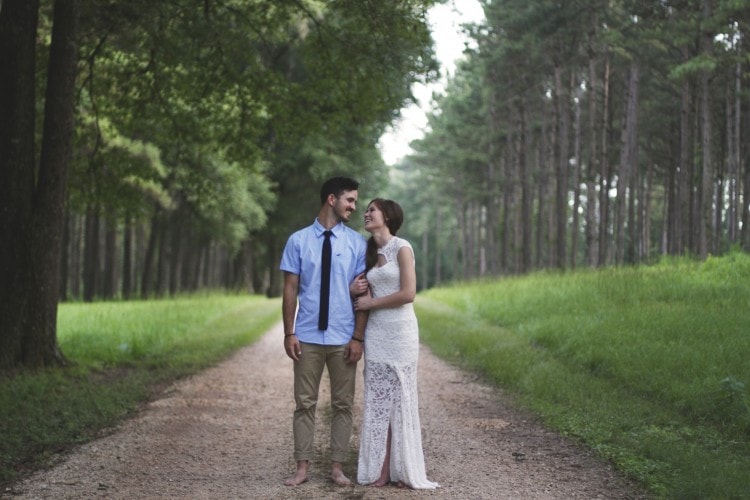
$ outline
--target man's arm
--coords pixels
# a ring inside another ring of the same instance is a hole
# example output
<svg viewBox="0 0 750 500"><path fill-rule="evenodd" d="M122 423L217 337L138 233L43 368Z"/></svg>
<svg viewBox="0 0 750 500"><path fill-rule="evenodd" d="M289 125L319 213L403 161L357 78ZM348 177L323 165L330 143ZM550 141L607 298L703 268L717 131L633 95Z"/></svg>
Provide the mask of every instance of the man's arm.
<svg viewBox="0 0 750 500"><path fill-rule="evenodd" d="M292 360L299 361L300 349L299 342L295 334L295 318L297 307L297 302L299 287L299 276L293 273L285 271L282 298L282 316L284 332L284 345L286 353Z"/></svg>
<svg viewBox="0 0 750 500"><path fill-rule="evenodd" d="M353 335L347 346L345 354L346 359L351 363L355 363L361 359L364 349L364 334L369 314L369 311L355 311L355 326Z"/></svg>

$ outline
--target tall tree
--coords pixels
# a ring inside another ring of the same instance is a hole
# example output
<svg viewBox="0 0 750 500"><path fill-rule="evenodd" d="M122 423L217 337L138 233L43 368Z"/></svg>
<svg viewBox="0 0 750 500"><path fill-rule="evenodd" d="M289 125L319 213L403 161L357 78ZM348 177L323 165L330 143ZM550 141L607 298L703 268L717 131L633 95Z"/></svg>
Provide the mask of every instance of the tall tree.
<svg viewBox="0 0 750 500"><path fill-rule="evenodd" d="M35 60L38 2L5 0L0 11L0 63L6 69L0 77L0 109L9 111L10 123L0 130L0 156L3 185L18 189L18 193L10 194L2 210L3 233L0 266L7 270L0 291L0 344L3 353L0 357L0 367L53 365L63 361L56 340L57 303L59 291L60 258L68 169L72 154L72 136L74 128L74 105L77 53L78 4L76 0L57 0L54 5L53 26L50 48L44 111L44 122L38 168L36 163L34 122L36 101L32 90L36 81Z"/></svg>

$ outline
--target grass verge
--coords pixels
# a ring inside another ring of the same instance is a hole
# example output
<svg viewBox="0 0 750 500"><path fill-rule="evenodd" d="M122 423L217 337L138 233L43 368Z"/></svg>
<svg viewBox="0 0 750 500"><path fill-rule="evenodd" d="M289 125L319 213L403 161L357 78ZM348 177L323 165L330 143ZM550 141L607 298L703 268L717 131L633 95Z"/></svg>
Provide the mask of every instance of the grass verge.
<svg viewBox="0 0 750 500"><path fill-rule="evenodd" d="M280 319L280 301L259 297L217 294L152 301L111 302L87 304L60 304L58 315L58 342L69 363L68 367L0 376L0 492L23 472L45 465L54 454L94 438L126 417L140 404L152 398L163 387L179 378L199 371L216 363L238 348L254 341Z"/></svg>
<svg viewBox="0 0 750 500"><path fill-rule="evenodd" d="M490 381L517 393L525 405L544 417L550 427L582 441L646 486L657 498L750 498L750 402L747 391L750 373L750 256L737 253L699 263L685 259L667 260L653 267L587 270L564 274L546 273L488 282L459 284L422 293L417 300L421 337L437 354L484 375Z"/></svg>

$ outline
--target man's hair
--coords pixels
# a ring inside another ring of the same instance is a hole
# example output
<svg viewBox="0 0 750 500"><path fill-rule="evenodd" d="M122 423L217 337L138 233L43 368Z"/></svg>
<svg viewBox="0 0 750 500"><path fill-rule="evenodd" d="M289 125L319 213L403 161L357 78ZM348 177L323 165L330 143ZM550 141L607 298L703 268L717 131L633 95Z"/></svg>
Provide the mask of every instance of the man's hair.
<svg viewBox="0 0 750 500"><path fill-rule="evenodd" d="M358 190L359 183L355 180L347 177L334 177L325 181L320 190L320 197L321 205L325 204L328 197L331 194L338 198L343 192L348 191Z"/></svg>

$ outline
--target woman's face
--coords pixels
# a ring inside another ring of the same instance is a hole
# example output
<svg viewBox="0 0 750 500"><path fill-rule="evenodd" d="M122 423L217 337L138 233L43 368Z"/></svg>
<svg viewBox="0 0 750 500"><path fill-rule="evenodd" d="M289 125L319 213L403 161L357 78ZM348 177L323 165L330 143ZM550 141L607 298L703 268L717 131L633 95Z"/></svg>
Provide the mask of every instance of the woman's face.
<svg viewBox="0 0 750 500"><path fill-rule="evenodd" d="M377 206L375 203L371 203L367 208L364 214L364 227L366 231L371 232L377 229L384 228L385 226L384 214Z"/></svg>

